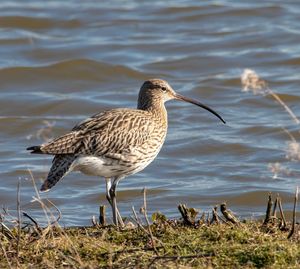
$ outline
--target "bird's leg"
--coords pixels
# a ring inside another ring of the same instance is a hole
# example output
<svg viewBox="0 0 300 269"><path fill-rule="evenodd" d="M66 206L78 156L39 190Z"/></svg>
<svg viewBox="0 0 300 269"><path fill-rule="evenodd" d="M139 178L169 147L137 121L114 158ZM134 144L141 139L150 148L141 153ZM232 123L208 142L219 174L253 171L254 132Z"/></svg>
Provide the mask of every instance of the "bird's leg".
<svg viewBox="0 0 300 269"><path fill-rule="evenodd" d="M114 212L113 201L111 194L111 190L112 186L111 182L111 178L105 178L106 182L106 196L107 200L111 206L112 207L112 211ZM124 224L124 223L117 207L116 208L116 212L118 221L123 228ZM115 193L116 186L115 185L113 193L114 191L114 195ZM115 225L117 225L117 223L113 219ZM116 184L117 185L118 181Z"/></svg>
<svg viewBox="0 0 300 269"><path fill-rule="evenodd" d="M106 184L106 198L110 205L112 205L112 203L110 195L111 182L111 178L105 178Z"/></svg>
<svg viewBox="0 0 300 269"><path fill-rule="evenodd" d="M113 180L113 182L109 192L110 192L110 197L112 202L113 220L116 226L118 226L118 221L120 225L122 228L124 225L123 221L120 214L119 213L117 206L116 195L116 188L118 184L118 183L121 178L117 177L116 176Z"/></svg>
<svg viewBox="0 0 300 269"><path fill-rule="evenodd" d="M117 211L116 197L115 194L115 187L112 186L110 189L110 193L112 204L112 205L113 221L116 226L118 227Z"/></svg>

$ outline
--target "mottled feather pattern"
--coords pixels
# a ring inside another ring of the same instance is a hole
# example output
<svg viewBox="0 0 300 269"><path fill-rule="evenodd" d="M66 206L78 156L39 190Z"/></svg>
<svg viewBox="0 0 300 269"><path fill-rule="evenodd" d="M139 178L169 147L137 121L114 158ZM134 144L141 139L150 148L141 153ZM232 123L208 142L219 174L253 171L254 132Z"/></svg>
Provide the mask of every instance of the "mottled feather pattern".
<svg viewBox="0 0 300 269"><path fill-rule="evenodd" d="M124 177L142 170L145 167L156 157L164 141L167 129L166 122L158 119L153 119L149 112L141 110L125 109L113 109L115 110L105 111L95 115L85 120L74 127L71 132L55 139L49 143L41 145L40 150L42 153L55 155L52 166L46 180L42 186L41 190L46 191L55 185L70 169L88 171L88 167L73 167L72 164L79 156L98 156L105 159L104 165L110 168L110 174L116 176L121 174ZM149 147L149 141L152 141L152 147Z"/></svg>
<svg viewBox="0 0 300 269"><path fill-rule="evenodd" d="M153 136L158 129L162 132L157 137L160 143L164 139L166 132L166 126L162 126L162 122L158 120L154 121L149 116L149 112L140 110L124 109L114 109L97 114L74 127L71 132L41 146L41 152L48 154L81 154L104 155L107 153L120 153L128 151L132 148L138 147L142 145L153 138Z"/></svg>
<svg viewBox="0 0 300 269"><path fill-rule="evenodd" d="M70 154L67 154L63 155L56 155L53 160L51 168L46 179L41 188L41 191L46 191L48 190L56 184L61 178L67 174L73 162L76 158L76 155Z"/></svg>

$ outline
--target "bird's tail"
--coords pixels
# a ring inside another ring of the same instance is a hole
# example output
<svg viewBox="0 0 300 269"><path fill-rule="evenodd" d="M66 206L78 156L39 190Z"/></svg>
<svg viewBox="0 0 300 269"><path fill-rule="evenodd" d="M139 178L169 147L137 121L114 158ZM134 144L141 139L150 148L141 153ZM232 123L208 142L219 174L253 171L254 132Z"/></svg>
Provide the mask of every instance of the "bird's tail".
<svg viewBox="0 0 300 269"><path fill-rule="evenodd" d="M49 190L61 179L68 173L73 162L76 158L76 156L72 154L65 154L63 155L55 155L55 156L52 162L52 166L48 174L47 178L42 185L40 190L44 192Z"/></svg>
<svg viewBox="0 0 300 269"><path fill-rule="evenodd" d="M43 152L41 150L41 146L30 146L32 147L28 147L26 150L32 151L30 152L33 153L42 154Z"/></svg>

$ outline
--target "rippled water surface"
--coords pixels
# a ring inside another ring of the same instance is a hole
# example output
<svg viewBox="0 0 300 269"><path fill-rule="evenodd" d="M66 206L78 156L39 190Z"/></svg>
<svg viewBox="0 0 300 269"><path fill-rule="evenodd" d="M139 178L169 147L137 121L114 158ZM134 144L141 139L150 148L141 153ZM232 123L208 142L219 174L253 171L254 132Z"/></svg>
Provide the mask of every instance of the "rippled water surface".
<svg viewBox="0 0 300 269"><path fill-rule="evenodd" d="M31 155L24 149L65 133L81 120L104 109L119 107L135 107L139 88L145 79L155 77L165 79L181 94L200 100L218 111L227 121L226 126L206 111L184 103L170 102L166 105L169 113L169 132L164 146L156 160L143 171L121 181L118 190L119 208L124 216L130 216L132 204L138 209L142 204L142 188L147 187L148 208L150 212L159 210L171 217L178 217L177 204L181 202L206 211L219 202L227 201L232 209L241 216L254 217L264 214L267 192L280 193L286 209L291 210L292 195L299 180L299 162L286 158L287 143L290 139L289 131L296 140L300 140L299 127L286 112L272 97L242 92L240 77L245 68L251 68L267 81L269 86L293 111L296 115L300 115L300 45L300 4L295 1L252 1L248 4L231 1L57 1L0 1L0 147L0 204L12 210L16 209L17 183L21 178L21 203L23 210L38 218L42 217L42 211L37 203L31 202L32 196L36 196L28 170L32 171L38 188L46 175L51 164L51 156ZM92 214L97 216L99 204L106 204L104 179L71 173L62 180L49 192L41 195L56 204L62 212L62 222L66 225L89 225ZM276 178L268 167L277 163L282 166Z"/></svg>

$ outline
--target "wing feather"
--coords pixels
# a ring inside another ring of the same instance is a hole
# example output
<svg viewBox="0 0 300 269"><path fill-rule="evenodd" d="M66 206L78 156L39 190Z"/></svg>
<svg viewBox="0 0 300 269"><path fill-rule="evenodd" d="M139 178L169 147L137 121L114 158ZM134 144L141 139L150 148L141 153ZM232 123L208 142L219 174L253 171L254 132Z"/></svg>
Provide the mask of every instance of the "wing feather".
<svg viewBox="0 0 300 269"><path fill-rule="evenodd" d="M40 146L40 152L48 154L86 154L101 155L107 153L119 153L129 148L136 147L142 144L150 138L153 131L157 128L157 124L149 116L147 111L127 109L115 109L113 110L105 111L95 115L85 120L74 127L71 132L59 137L48 143Z"/></svg>

